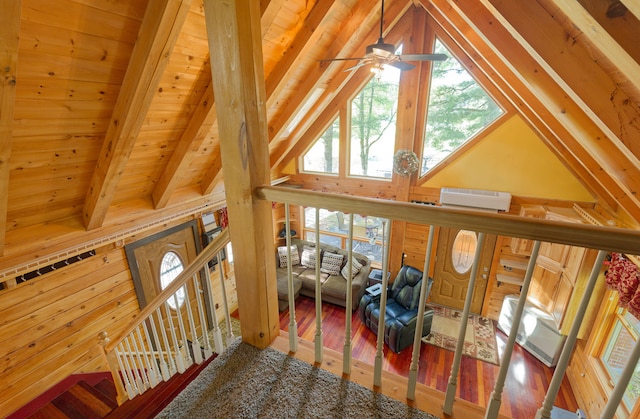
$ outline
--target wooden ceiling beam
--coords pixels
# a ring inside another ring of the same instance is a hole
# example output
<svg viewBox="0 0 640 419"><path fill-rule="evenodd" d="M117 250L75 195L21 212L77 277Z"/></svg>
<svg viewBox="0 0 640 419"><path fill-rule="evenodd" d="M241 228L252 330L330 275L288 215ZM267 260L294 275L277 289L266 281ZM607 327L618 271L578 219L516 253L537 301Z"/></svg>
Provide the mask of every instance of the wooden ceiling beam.
<svg viewBox="0 0 640 419"><path fill-rule="evenodd" d="M13 122L16 92L16 72L18 60L18 47L22 1L12 0L0 0L0 40L0 172L0 256L4 254L4 249L7 221L10 168L9 164L11 155L13 131Z"/></svg>
<svg viewBox="0 0 640 419"><path fill-rule="evenodd" d="M621 3L638 19L640 19L640 2L637 0L621 0Z"/></svg>
<svg viewBox="0 0 640 419"><path fill-rule="evenodd" d="M261 40L264 36L280 11L285 1L286 0L260 0L261 24Z"/></svg>
<svg viewBox="0 0 640 419"><path fill-rule="evenodd" d="M152 192L152 197L155 208L163 208L168 204L180 181L180 175L186 168L190 166L208 134L212 131L217 118L210 62L208 59L200 72L199 78L202 85L206 86L198 102L198 106L192 115L188 124L181 136L177 146ZM201 183L202 195L212 194L217 184L222 180L222 168L219 145L218 143L209 154L214 157L205 174ZM271 24L277 12L281 7L284 0L261 2L262 19L261 17L262 37Z"/></svg>
<svg viewBox="0 0 640 419"><path fill-rule="evenodd" d="M490 0L492 4L517 33L521 39L520 43L537 61L558 84L566 86L564 89L572 98L589 116L617 145L622 152L630 151L636 158L640 158L640 144L637 140L640 136L640 124L637 120L640 108L610 77L594 59L587 46L580 42L575 42L573 38L567 38L567 29L536 1L517 3L512 1Z"/></svg>
<svg viewBox="0 0 640 419"><path fill-rule="evenodd" d="M189 12L191 0L151 0L148 4L123 82L103 144L89 188L82 214L85 226L89 231L102 225L114 196L120 179L134 147L135 142L173 48Z"/></svg>
<svg viewBox="0 0 640 419"><path fill-rule="evenodd" d="M275 120L270 122L269 130L270 134L270 159L272 168L280 165L291 147L319 114L323 111L354 74L345 70L354 65L354 61L340 61L327 64L321 64L314 68L301 87L297 89L296 97L290 98L283 110ZM411 5L409 2L394 2L391 7L385 8L385 21L397 22L405 13ZM301 122L285 137L281 138L282 132L310 98L316 99L312 108L308 109ZM366 46L375 42L379 34L379 26L375 25L363 36L359 37L360 43L353 48L356 51L364 51ZM338 37L331 45L341 44L346 41L341 38L346 37L347 31L342 29L338 33ZM354 13L363 13L375 6L367 5L358 3L358 9ZM325 79L330 80L330 85L325 88L321 87ZM395 25L388 29L397 35L398 30ZM337 57L342 55L329 52L326 56L333 56ZM388 42L394 43L392 39L384 39Z"/></svg>
<svg viewBox="0 0 640 419"><path fill-rule="evenodd" d="M324 34L321 26L335 2L335 0L325 0L316 2L305 20L300 30L296 33L296 37L290 44L282 57L278 60L276 65L271 71L267 77L266 81L267 107L280 96L281 91L295 68L295 63L302 57L306 56Z"/></svg>
<svg viewBox="0 0 640 419"><path fill-rule="evenodd" d="M360 90L372 77L370 70L364 67L351 72L341 71L334 77L329 85L317 99L312 110L306 113L295 128L286 139L276 142L272 142L271 159L272 174L278 173L290 160L299 156L313 143L332 122L338 109ZM385 37L385 42L395 44L401 39L406 38L411 27L413 13L406 12L401 17ZM378 34L379 29L372 27L370 35ZM353 66L354 62L340 64L346 68ZM368 36L361 46L363 50L369 41Z"/></svg>
<svg viewBox="0 0 640 419"><path fill-rule="evenodd" d="M536 96L523 85L512 73L510 68L502 63L499 57L469 25L458 15L452 12L445 15L436 7L429 5L427 10L446 34L456 45L447 45L451 48L462 52L494 87L516 112L535 130L551 151L586 188L591 191L609 206L614 207L618 205L610 193L586 168L559 140L557 136L541 118L539 112L545 109ZM557 123L554 130L570 135Z"/></svg>
<svg viewBox="0 0 640 419"><path fill-rule="evenodd" d="M553 15L561 12L570 22L570 34L576 41L585 43L587 47L591 48L595 60L599 62L604 59L617 70L623 80L619 80L620 84L627 79L636 89L640 89L640 64L632 57L627 52L598 22L577 0L538 0L545 6L558 8L548 12Z"/></svg>
<svg viewBox="0 0 640 419"><path fill-rule="evenodd" d="M340 63L319 64L310 68L310 70L303 78L303 83L297 88L294 96L283 100L280 112L269 121L269 132L270 142L279 139L285 129L301 108L315 95L318 88L337 72L346 64ZM379 0L365 0L357 3L356 7L352 12L352 18L344 22L337 32L337 37L326 52L326 57L338 57L349 55L362 46L376 41L369 39L370 31L365 31L363 22L371 21L379 10ZM271 158L273 162L273 152ZM392 13L390 9L389 16Z"/></svg>
<svg viewBox="0 0 640 419"><path fill-rule="evenodd" d="M214 148L213 156L214 154L216 156L207 169L201 183L201 188L203 195L206 195L212 193L219 182L223 180L222 162L220 152L220 148L218 143Z"/></svg>
<svg viewBox="0 0 640 419"><path fill-rule="evenodd" d="M555 133L563 148L584 164L593 180L601 183L603 188L633 217L640 218L640 202L637 197L640 177L639 169L624 153L619 153L610 140L563 91L517 41L518 34L509 32L509 26L495 9L486 0L478 1L460 0L454 5L444 0L435 0L431 2L421 0L426 7L433 4L440 9L443 15L456 14L468 23L469 29L482 38L488 47L488 52L495 55L494 59L507 69L511 75L537 98L544 106L536 111L540 116L540 120L551 128L558 127L565 131Z"/></svg>
<svg viewBox="0 0 640 419"><path fill-rule="evenodd" d="M172 194L177 187L180 180L180 175L190 166L208 134L209 134L217 116L211 77L211 68L208 60L203 67L199 78L204 81L204 89L197 106L179 140L177 146L153 189L152 196L155 208L162 208L166 206Z"/></svg>

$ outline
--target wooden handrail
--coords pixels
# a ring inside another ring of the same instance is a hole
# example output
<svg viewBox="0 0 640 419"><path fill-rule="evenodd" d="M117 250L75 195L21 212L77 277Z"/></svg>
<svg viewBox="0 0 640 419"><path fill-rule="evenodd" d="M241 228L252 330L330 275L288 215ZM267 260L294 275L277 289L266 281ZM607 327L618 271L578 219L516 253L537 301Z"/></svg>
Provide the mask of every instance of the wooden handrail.
<svg viewBox="0 0 640 419"><path fill-rule="evenodd" d="M133 331L146 319L162 304L170 297L178 291L193 275L199 271L218 253L224 248L229 241L229 236L228 229L224 229L219 235L215 237L211 243L206 247L202 251L171 283L144 308L136 318L132 320L128 326L105 346L105 352L110 353L120 341L126 336Z"/></svg>
<svg viewBox="0 0 640 419"><path fill-rule="evenodd" d="M472 230L492 234L558 243L601 250L614 251L640 256L640 230L634 230L621 228L524 217L500 213L492 213L379 199L349 196L277 186L264 186L255 189L254 193L257 198L303 206L316 207L352 213L362 213L365 208L367 214L401 221Z"/></svg>

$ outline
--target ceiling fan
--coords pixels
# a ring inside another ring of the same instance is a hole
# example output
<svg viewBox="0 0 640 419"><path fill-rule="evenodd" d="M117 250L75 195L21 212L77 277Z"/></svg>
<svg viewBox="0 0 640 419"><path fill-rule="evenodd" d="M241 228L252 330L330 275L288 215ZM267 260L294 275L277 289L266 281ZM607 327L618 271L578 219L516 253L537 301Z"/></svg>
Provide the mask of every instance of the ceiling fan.
<svg viewBox="0 0 640 419"><path fill-rule="evenodd" d="M381 3L380 34L376 43L367 46L364 57L357 57L339 58L320 60L324 62L331 61L343 61L356 60L360 61L358 64L345 70L350 71L368 65L372 65L372 72L378 72L382 70L384 65L389 65L404 71L413 69L416 66L406 61L443 61L449 57L445 54L395 54L396 49L395 45L385 43L383 36L384 8L384 0Z"/></svg>

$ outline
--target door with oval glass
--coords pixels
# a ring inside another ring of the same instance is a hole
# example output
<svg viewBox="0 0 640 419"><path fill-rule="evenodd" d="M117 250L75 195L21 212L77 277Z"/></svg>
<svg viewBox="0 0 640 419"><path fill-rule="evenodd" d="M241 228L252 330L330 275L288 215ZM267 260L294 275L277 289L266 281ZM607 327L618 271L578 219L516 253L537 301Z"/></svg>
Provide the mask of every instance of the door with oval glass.
<svg viewBox="0 0 640 419"><path fill-rule="evenodd" d="M463 309L474 258L478 242L478 234L472 231L441 227L439 232L435 267L434 272L434 281L429 300L434 303L458 309ZM480 313L481 311L497 237L493 235L486 234L480 257L479 266L470 309L472 313Z"/></svg>

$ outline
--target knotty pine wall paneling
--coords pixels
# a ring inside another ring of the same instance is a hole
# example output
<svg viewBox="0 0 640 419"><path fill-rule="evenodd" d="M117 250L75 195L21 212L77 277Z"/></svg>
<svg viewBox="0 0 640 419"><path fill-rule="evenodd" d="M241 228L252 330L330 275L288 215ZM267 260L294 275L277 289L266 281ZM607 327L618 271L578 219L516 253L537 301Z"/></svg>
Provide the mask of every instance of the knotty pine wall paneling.
<svg viewBox="0 0 640 419"><path fill-rule="evenodd" d="M98 332L107 331L111 337L116 335L140 312L123 248L98 249L95 256L89 258L33 279L12 289L0 291L0 382L4 383L4 390L0 396L0 412L9 413L17 409L71 374L78 372L88 372L105 368L96 349Z"/></svg>

